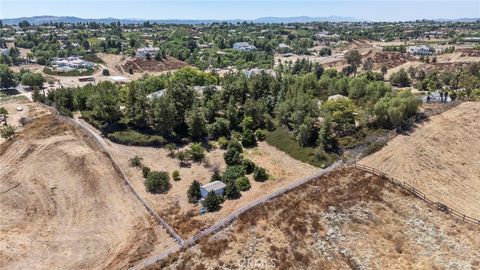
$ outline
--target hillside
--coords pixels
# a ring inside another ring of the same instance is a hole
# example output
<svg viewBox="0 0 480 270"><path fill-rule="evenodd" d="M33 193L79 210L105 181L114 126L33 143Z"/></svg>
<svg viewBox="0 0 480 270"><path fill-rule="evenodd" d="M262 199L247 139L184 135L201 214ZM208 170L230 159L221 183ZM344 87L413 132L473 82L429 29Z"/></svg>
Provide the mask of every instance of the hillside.
<svg viewBox="0 0 480 270"><path fill-rule="evenodd" d="M224 267L231 269L238 267L242 269L321 269L472 269L480 267L480 237L477 226L464 223L430 207L420 200L376 176L351 168L345 168L324 176L243 214L235 223L222 231L179 254L175 254L165 261L150 269L212 269Z"/></svg>
<svg viewBox="0 0 480 270"><path fill-rule="evenodd" d="M126 186L117 172L113 169L110 161L83 132L51 115L44 115L25 126L16 139L0 144L0 235L0 264L2 269L121 269L153 252L159 252L174 242L165 231L159 229L155 222Z"/></svg>
<svg viewBox="0 0 480 270"><path fill-rule="evenodd" d="M371 166L387 173L420 189L435 201L440 201L475 218L480 219L480 118L480 102L465 102L454 108L433 117L428 121L417 126L412 133L396 136L388 145L378 152L363 159L360 163Z"/></svg>

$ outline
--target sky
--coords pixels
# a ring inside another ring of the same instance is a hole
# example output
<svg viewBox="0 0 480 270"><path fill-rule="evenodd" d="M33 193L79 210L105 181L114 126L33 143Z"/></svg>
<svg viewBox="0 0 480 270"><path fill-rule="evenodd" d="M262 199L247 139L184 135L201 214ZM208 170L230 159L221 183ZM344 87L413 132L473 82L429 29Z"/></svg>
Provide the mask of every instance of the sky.
<svg viewBox="0 0 480 270"><path fill-rule="evenodd" d="M74 16L84 18L103 18L110 17L122 19L126 18L147 19L251 19L262 17L287 17L304 16L321 17L335 15L373 21L401 21L421 19L456 18L480 18L480 0L471 1L423 0L419 1L409 0L404 1L392 0L365 1L359 0L339 0L335 1L309 0L296 1L288 0L268 0L260 1L246 0L242 1L234 0L216 0L212 1L196 0L179 0L175 1L157 0L68 0L0 0L0 18L13 18L45 15L66 16Z"/></svg>

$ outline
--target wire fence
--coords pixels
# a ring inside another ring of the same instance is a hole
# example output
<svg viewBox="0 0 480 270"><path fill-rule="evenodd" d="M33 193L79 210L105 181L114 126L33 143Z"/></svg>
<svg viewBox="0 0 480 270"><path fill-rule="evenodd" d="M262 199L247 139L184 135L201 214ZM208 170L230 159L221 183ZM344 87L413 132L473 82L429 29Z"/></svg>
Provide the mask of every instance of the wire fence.
<svg viewBox="0 0 480 270"><path fill-rule="evenodd" d="M392 183L405 189L417 197L421 199L430 205L437 208L439 210L453 215L467 222L472 223L480 227L480 220L476 219L465 214L441 202L436 202L427 197L426 194L417 188L410 184L399 180L379 170L369 166L361 164L355 163L352 166L361 170L375 174Z"/></svg>

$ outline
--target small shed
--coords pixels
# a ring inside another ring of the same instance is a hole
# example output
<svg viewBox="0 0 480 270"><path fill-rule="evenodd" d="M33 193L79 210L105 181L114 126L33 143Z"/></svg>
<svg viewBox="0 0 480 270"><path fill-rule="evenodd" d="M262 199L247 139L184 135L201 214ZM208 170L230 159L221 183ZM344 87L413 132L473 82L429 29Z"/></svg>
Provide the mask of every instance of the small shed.
<svg viewBox="0 0 480 270"><path fill-rule="evenodd" d="M205 198L210 191L214 191L218 196L223 196L224 190L224 189L226 186L223 182L219 181L214 181L200 187L200 191L202 199L203 198Z"/></svg>

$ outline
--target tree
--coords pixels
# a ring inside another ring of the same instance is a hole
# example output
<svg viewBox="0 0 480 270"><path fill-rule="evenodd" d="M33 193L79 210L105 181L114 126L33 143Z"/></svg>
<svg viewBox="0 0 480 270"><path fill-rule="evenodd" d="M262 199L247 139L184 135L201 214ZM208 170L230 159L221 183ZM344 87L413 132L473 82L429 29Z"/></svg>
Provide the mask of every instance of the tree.
<svg viewBox="0 0 480 270"><path fill-rule="evenodd" d="M257 181L262 182L268 180L269 177L265 169L261 167L257 166L256 166L253 173L254 180Z"/></svg>
<svg viewBox="0 0 480 270"><path fill-rule="evenodd" d="M187 190L188 201L191 203L195 203L199 200L201 196L200 189L200 184L198 181L194 180L189 187L188 192Z"/></svg>
<svg viewBox="0 0 480 270"><path fill-rule="evenodd" d="M15 79L15 73L5 65L0 65L0 88L5 89L15 88L17 85L17 83Z"/></svg>
<svg viewBox="0 0 480 270"><path fill-rule="evenodd" d="M204 202L203 200L203 205L209 213L210 212L214 212L220 210L221 205L220 207L221 202L219 197L218 197L214 191L210 191L205 198Z"/></svg>
<svg viewBox="0 0 480 270"><path fill-rule="evenodd" d="M227 165L232 165L239 164L241 160L240 152L235 148L230 148L230 146L224 154L224 159Z"/></svg>
<svg viewBox="0 0 480 270"><path fill-rule="evenodd" d="M193 143L190 148L190 154L193 160L198 162L202 160L204 160L203 159L205 155L205 148L199 143Z"/></svg>
<svg viewBox="0 0 480 270"><path fill-rule="evenodd" d="M122 114L120 110L119 103L120 99L118 90L116 86L112 83L108 82L103 82L96 86L96 92L88 99L87 104L88 107L92 108L93 115L97 120L111 124L117 121L121 118Z"/></svg>
<svg viewBox="0 0 480 270"><path fill-rule="evenodd" d="M186 151L178 151L177 153L177 157L180 161L180 166L186 166L187 164L186 162L190 156L188 152Z"/></svg>
<svg viewBox="0 0 480 270"><path fill-rule="evenodd" d="M232 166L228 166L225 171L224 171L222 176L223 182L235 181L237 178L245 175L245 170L243 166L239 165L236 165Z"/></svg>
<svg viewBox="0 0 480 270"><path fill-rule="evenodd" d="M400 87L405 87L410 85L411 83L411 81L408 74L406 70L402 68L398 72L394 73L390 76L390 81L392 85Z"/></svg>
<svg viewBox="0 0 480 270"><path fill-rule="evenodd" d="M245 191L249 190L251 186L248 178L244 176L240 176L242 177L237 178L235 182L237 186L237 188L241 191Z"/></svg>
<svg viewBox="0 0 480 270"><path fill-rule="evenodd" d="M208 132L211 138L215 139L223 136L225 137L229 137L230 135L230 121L224 118L218 117L216 119L215 117L215 122L209 125L208 128Z"/></svg>
<svg viewBox="0 0 480 270"><path fill-rule="evenodd" d="M256 146L256 139L254 134L252 130L248 129L247 129L243 132L242 137L242 145L245 147L251 147Z"/></svg>
<svg viewBox="0 0 480 270"><path fill-rule="evenodd" d="M381 67L381 73L384 75L388 72L388 68L384 63Z"/></svg>
<svg viewBox="0 0 480 270"><path fill-rule="evenodd" d="M321 108L322 114L324 118L328 118L331 122L332 130L336 136L343 136L351 134L355 129L355 119L356 107L354 103L349 99L337 99L335 100L329 100L322 104Z"/></svg>
<svg viewBox="0 0 480 270"><path fill-rule="evenodd" d="M189 129L189 132L193 140L198 141L202 139L203 137L207 135L207 132L206 121L202 111L196 106L194 106L191 111L189 111L187 120L187 124Z"/></svg>
<svg viewBox="0 0 480 270"><path fill-rule="evenodd" d="M8 126L4 126L0 131L0 133L1 137L7 140L8 140L12 139L15 135L15 128L11 126L7 125Z"/></svg>
<svg viewBox="0 0 480 270"><path fill-rule="evenodd" d="M167 172L161 171L153 171L148 174L148 175L145 181L145 185L148 191L152 193L165 193L170 189L171 185L169 181L169 175Z"/></svg>
<svg viewBox="0 0 480 270"><path fill-rule="evenodd" d="M45 81L45 78L39 73L35 73L27 72L23 74L21 78L21 83L24 85L29 86L33 88L42 88Z"/></svg>
<svg viewBox="0 0 480 270"><path fill-rule="evenodd" d="M244 167L245 171L246 174L250 174L253 173L254 170L256 165L255 164L254 162L248 159L244 158L243 160L242 158L241 165Z"/></svg>
<svg viewBox="0 0 480 270"><path fill-rule="evenodd" d="M169 97L161 96L163 97L153 99L151 102L150 120L150 124L154 130L166 135L170 135L173 131L177 123L176 118L176 108L172 101Z"/></svg>
<svg viewBox="0 0 480 270"><path fill-rule="evenodd" d="M129 85L126 100L126 106L125 115L130 123L134 125L139 128L145 128L148 123L148 116L149 104L146 95L144 87L143 87L138 84L134 82Z"/></svg>
<svg viewBox="0 0 480 270"><path fill-rule="evenodd" d="M358 50L349 50L345 55L346 60L348 64L352 67L353 73L355 73L357 69L361 62L361 57L362 57Z"/></svg>
<svg viewBox="0 0 480 270"><path fill-rule="evenodd" d="M226 183L225 191L225 195L227 198L228 199L232 200L237 199L241 197L241 194L235 182L236 181L230 181Z"/></svg>
<svg viewBox="0 0 480 270"><path fill-rule="evenodd" d="M217 181L221 181L223 180L218 169L216 169L211 177L210 183L211 182Z"/></svg>
<svg viewBox="0 0 480 270"><path fill-rule="evenodd" d="M170 143L165 145L165 149L169 150L168 151L168 156L170 157L174 157L175 155L175 151L177 148L174 143Z"/></svg>
<svg viewBox="0 0 480 270"><path fill-rule="evenodd" d="M251 130L253 128L254 122L253 118L249 116L246 116L242 121L240 125L241 125L241 126L244 131L249 130Z"/></svg>

